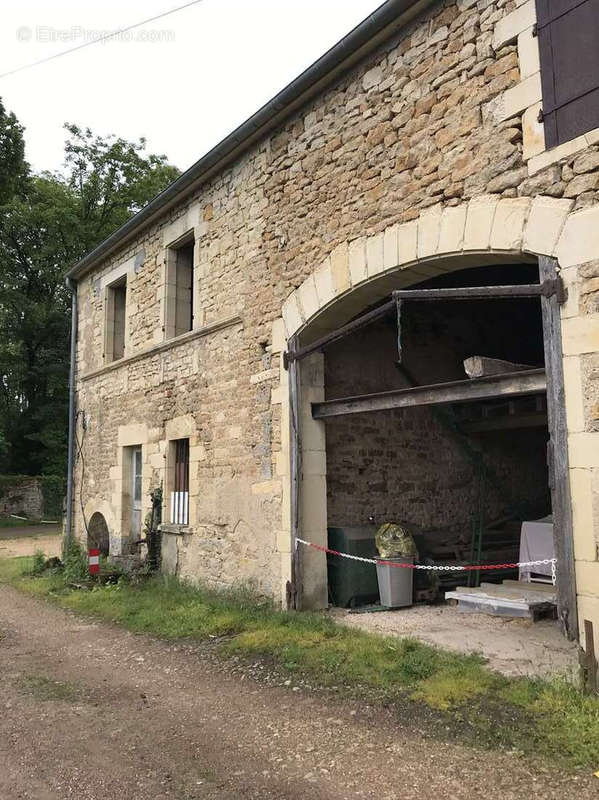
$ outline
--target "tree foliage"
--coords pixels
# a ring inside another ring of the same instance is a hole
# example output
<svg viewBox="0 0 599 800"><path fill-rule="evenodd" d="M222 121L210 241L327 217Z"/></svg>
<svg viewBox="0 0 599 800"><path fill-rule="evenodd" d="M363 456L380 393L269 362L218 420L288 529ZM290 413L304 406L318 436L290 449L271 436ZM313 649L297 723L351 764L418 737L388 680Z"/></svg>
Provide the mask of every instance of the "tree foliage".
<svg viewBox="0 0 599 800"><path fill-rule="evenodd" d="M0 214L0 471L30 474L62 474L65 468L67 423L70 314L70 293L65 284L64 276L67 269L128 219L179 174L176 168L168 164L165 157L145 153L145 141L131 142L111 136L103 138L74 125L67 125L64 171L29 176L29 170L16 160L0 158L0 164L7 166L7 177L0 177L5 192ZM22 130L10 114L13 133ZM17 154L16 140L9 137Z"/></svg>
<svg viewBox="0 0 599 800"><path fill-rule="evenodd" d="M25 158L25 146L22 127L13 113L7 113L0 98L0 206L7 202L20 190L26 186L29 168Z"/></svg>

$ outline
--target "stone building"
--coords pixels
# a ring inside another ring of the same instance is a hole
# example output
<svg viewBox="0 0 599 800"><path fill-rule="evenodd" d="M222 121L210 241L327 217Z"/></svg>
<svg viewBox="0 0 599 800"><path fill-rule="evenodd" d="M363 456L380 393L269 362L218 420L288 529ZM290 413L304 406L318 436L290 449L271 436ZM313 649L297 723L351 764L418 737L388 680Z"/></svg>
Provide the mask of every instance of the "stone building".
<svg viewBox="0 0 599 800"><path fill-rule="evenodd" d="M179 576L226 585L243 580L285 603L300 591L305 606L324 606L328 599L325 555L293 546L296 536L324 546L329 526L356 526L396 517L428 530L469 536L474 507L481 506L484 519L534 519L551 512L550 487L560 509L553 508L562 620L572 637L584 619L599 625L599 117L588 81L599 35L597 0L562 3L557 21L550 0L390 0L70 271L79 304L75 380L81 454L75 466L74 530L82 539L91 522L105 531L112 555L129 553L149 506L149 489L164 485L163 566ZM475 354L530 366L522 378L487 383L483 401L455 406L475 436L463 447L432 404L403 408L407 388L443 383L468 393L462 360ZM548 291L509 299L401 304L402 363L398 365L396 312L376 314L373 322L305 355L302 348L383 304L399 289L540 284ZM591 13L575 57L551 59L547 36ZM321 401L384 392L402 400L396 407L385 399L375 413L345 414ZM579 96L549 96L567 69L579 70ZM480 434L503 405L514 419ZM550 468L545 457L549 432L554 446ZM481 500L481 474L486 475L486 491Z"/></svg>

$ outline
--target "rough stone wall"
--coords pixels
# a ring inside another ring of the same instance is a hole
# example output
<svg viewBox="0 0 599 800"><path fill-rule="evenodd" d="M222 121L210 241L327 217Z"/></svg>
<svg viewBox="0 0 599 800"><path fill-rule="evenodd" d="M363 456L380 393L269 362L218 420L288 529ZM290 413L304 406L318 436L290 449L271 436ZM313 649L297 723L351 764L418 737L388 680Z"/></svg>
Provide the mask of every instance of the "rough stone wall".
<svg viewBox="0 0 599 800"><path fill-rule="evenodd" d="M4 515L15 515L35 519L42 519L44 511L44 500L41 480L37 478L14 478L14 480L9 476L4 476L0 485L0 512Z"/></svg>
<svg viewBox="0 0 599 800"><path fill-rule="evenodd" d="M480 474L475 459L479 451L494 481L485 480L483 495L487 523L513 513L537 518L550 512L546 457L547 429L505 431L467 438L453 432L447 417L430 408L415 408L331 418L326 423L328 524L333 526L366 525L371 513L378 523L391 520L408 523L424 530L444 530L467 536L478 511ZM465 378L461 360L481 348L484 355L513 358L524 363L542 363L540 319L530 303L517 303L510 316L498 303L440 304L405 304L402 325L403 366L418 385ZM326 398L330 399L362 393L403 388L409 385L397 368L396 321L392 319L355 333L328 348L325 359ZM506 315L513 321L531 316L531 323L519 326L523 342L514 336L516 325L502 326Z"/></svg>
<svg viewBox="0 0 599 800"><path fill-rule="evenodd" d="M333 255L339 246L415 218L430 205L452 206L489 193L499 197L572 196L577 208L596 203L597 147L589 147L584 161L568 156L529 175L523 156L522 113L502 120L502 97L520 84L521 73L515 39L493 47L495 27L519 5L511 0L446 0L436 5L256 146L81 281L78 404L88 423L84 444L85 478L82 493L88 519L95 508L103 507L116 548L121 535L123 480L121 447L142 442L144 450L144 492L164 478L168 420L188 417L193 454L191 465L193 508L190 530L176 537L175 567L181 574L225 583L253 579L262 590L278 595L289 564L289 534L280 520L288 516L283 488L289 474L282 445L286 430L285 379L271 354L282 349L272 339L272 323L280 318L283 301L328 257L340 290L348 287ZM163 349L165 245L190 228L196 234L197 331ZM124 363L103 367L104 284L124 268L128 277L128 325ZM585 412L581 433L596 429L599 386L597 355L577 352ZM581 314L597 314L597 263L584 266L579 283ZM83 534L83 516L76 504L76 529ZM148 347L155 348L142 358L134 359ZM78 495L82 462L76 472Z"/></svg>
<svg viewBox="0 0 599 800"><path fill-rule="evenodd" d="M424 531L445 531L467 538L478 513L480 475L466 452L430 410L381 411L370 419L342 418L327 423L327 496L329 524L333 526L368 525L369 514L373 515L377 524L386 521L404 522ZM513 515L539 519L550 511L546 463L546 432L534 429L520 432L509 441L499 433L486 435L484 443L484 464L497 481L486 480L483 491L485 524Z"/></svg>

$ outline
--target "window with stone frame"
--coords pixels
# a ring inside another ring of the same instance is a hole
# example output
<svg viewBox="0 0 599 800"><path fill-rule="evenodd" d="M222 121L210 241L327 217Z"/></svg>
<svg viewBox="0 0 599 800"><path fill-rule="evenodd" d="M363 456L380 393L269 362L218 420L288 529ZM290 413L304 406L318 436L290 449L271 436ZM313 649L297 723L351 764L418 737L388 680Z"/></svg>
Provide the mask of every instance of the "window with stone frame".
<svg viewBox="0 0 599 800"><path fill-rule="evenodd" d="M536 0L537 22L535 30L539 43L542 91L542 110L539 118L544 123L545 143L548 149L564 143L599 127L599 0Z"/></svg>
<svg viewBox="0 0 599 800"><path fill-rule="evenodd" d="M180 241L167 248L166 257L165 328L165 338L169 339L183 334L192 330L194 321L194 251L195 241L192 233Z"/></svg>
<svg viewBox="0 0 599 800"><path fill-rule="evenodd" d="M127 294L127 277L123 277L106 287L105 306L105 332L104 357L106 362L116 361L124 357L125 353Z"/></svg>

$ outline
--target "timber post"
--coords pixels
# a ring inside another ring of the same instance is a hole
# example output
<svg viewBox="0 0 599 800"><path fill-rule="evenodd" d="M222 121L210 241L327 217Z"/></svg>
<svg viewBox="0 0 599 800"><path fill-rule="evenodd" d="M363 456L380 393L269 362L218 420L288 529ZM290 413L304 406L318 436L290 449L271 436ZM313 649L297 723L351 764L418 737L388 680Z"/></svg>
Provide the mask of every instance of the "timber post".
<svg viewBox="0 0 599 800"><path fill-rule="evenodd" d="M578 626L572 516L570 494L568 450L568 436L566 414L561 329L560 298L554 294L541 296L545 361L549 436L548 455L552 502L555 557L557 561L557 595L558 617L564 633L568 639L574 640L578 639ZM541 282L558 279L557 261L551 257L539 256L539 278Z"/></svg>

